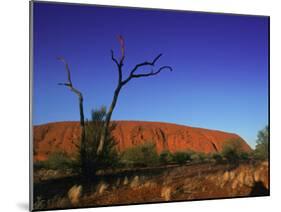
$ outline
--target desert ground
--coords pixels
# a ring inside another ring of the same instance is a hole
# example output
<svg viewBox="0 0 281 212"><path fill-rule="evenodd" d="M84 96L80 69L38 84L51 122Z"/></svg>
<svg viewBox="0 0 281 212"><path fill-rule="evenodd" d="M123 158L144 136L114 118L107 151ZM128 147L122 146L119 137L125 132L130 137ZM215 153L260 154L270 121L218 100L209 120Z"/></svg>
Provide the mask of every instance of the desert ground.
<svg viewBox="0 0 281 212"><path fill-rule="evenodd" d="M120 167L112 169L98 170L91 179L84 179L70 169L58 169L34 168L34 210L47 209L72 208L82 207L146 203L223 198L269 195L269 165L267 161L260 161L249 159L240 160L233 163L223 160L217 161L212 158L205 157L201 159L187 160L180 163L172 162L153 165ZM119 121L113 133L117 143L117 150L121 152L144 143L148 140L155 142L157 154L167 150L173 153L185 149L189 149L207 155L219 153L223 148L224 143L230 139L238 139L242 150L248 153L252 151L248 144L238 135L220 131L189 127L174 124L151 122ZM34 163L43 162L48 159L48 156L59 149L64 151L69 157L73 157L78 149L74 147L79 138L79 122L57 122L34 127Z"/></svg>

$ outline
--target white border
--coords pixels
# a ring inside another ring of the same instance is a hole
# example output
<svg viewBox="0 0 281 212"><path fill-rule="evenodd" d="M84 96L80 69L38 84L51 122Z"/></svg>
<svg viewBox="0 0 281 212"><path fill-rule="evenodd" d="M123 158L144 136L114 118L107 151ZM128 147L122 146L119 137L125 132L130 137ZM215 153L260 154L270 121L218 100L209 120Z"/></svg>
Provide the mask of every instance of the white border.
<svg viewBox="0 0 281 212"><path fill-rule="evenodd" d="M1 1L0 16L1 31L0 42L0 74L1 108L0 112L1 122L1 131L0 135L1 141L0 155L1 169L0 180L1 178L0 196L1 202L0 207L1 211L26 211L28 207L28 198L29 194L28 183L29 176L28 171L28 154L29 150L28 146L29 134L29 103L28 99L29 91L29 46L28 42L29 38L29 6L27 0ZM274 0L201 0L175 0L171 1L159 0L147 1L143 0L66 0L69 2L99 4L155 8L179 9L199 11L220 12L244 14L267 15L271 15L271 108L271 196L267 197L203 201L176 203L143 205L70 210L68 211L88 211L86 210L112 211L121 210L125 212L133 210L137 211L151 210L172 211L176 210L181 211L225 211L229 212L246 211L261 211L272 210L280 208L280 163L281 137L279 132L281 100L279 91L281 82L280 52L281 48L280 42L281 34L280 22L281 18L279 2Z"/></svg>

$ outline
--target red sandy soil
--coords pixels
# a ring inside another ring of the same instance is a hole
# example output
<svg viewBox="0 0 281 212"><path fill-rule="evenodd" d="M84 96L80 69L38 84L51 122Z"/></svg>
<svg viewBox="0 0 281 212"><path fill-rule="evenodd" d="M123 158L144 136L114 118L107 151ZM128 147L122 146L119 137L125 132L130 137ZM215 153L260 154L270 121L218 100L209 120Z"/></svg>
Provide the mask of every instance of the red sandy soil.
<svg viewBox="0 0 281 212"><path fill-rule="evenodd" d="M207 153L220 152L225 144L230 140L235 139L241 141L241 146L244 151L251 151L250 147L241 137L236 134L213 130L191 127L180 125L167 123L135 121L116 121L117 125L113 133L114 136L117 142L117 147L120 152L128 148L148 141L155 142L158 152L162 152L164 150L168 150L172 152L179 151L190 150ZM56 122L35 126L34 127L34 160L43 160L47 159L49 154L56 151L63 151L72 156L77 150L75 143L79 142L80 129L79 122Z"/></svg>

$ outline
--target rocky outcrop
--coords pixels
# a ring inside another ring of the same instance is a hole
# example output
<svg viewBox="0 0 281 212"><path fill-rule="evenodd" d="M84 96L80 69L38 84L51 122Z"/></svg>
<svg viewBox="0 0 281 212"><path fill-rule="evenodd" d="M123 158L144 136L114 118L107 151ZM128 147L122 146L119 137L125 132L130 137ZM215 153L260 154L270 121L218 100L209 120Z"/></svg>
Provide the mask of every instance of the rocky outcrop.
<svg viewBox="0 0 281 212"><path fill-rule="evenodd" d="M230 140L235 139L240 141L242 149L245 151L250 151L251 149L247 143L242 138L236 134L213 130L191 127L167 123L152 122L132 121L116 121L117 126L113 133L117 143L117 147L120 152L130 147L146 142L154 142L156 145L158 153L164 150L168 150L172 152L187 150L191 150L208 153L221 151L224 145ZM63 151L68 154L74 154L77 150L75 143L79 142L80 128L78 122L59 122L55 123L50 123L42 125L34 126L34 155L35 160L43 160L47 158L49 154L55 151Z"/></svg>

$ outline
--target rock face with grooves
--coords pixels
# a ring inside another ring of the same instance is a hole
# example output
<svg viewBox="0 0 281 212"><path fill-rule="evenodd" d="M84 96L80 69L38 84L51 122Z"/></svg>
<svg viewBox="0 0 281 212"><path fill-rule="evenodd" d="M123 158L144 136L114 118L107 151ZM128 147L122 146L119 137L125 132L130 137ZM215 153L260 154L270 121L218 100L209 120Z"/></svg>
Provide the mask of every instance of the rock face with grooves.
<svg viewBox="0 0 281 212"><path fill-rule="evenodd" d="M117 142L117 147L119 151L122 151L133 146L147 142L152 142L156 144L158 153L167 150L172 152L179 151L190 150L207 153L220 152L225 144L230 140L235 139L240 141L242 149L245 151L252 151L249 146L241 137L236 134L219 131L167 123L135 121L116 121L117 126L114 131L113 134ZM56 151L62 151L70 155L74 155L77 150L75 143L79 142L80 129L79 122L57 122L34 126L34 160L46 160L50 154Z"/></svg>

